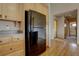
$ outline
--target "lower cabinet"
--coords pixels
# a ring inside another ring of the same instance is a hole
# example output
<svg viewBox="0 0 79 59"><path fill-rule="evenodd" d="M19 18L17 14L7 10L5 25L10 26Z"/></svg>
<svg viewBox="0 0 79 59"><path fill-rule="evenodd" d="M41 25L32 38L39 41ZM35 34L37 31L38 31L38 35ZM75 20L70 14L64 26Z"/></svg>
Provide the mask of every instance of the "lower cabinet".
<svg viewBox="0 0 79 59"><path fill-rule="evenodd" d="M19 55L24 56L25 52L23 51L25 51L24 47L25 45L24 44L24 40L19 40L17 41L13 41L9 43L7 43L0 45L0 56L5 56L10 55L14 56L14 55L18 56Z"/></svg>
<svg viewBox="0 0 79 59"><path fill-rule="evenodd" d="M24 49L20 50L19 50L9 54L6 56L24 56L25 54L25 53Z"/></svg>

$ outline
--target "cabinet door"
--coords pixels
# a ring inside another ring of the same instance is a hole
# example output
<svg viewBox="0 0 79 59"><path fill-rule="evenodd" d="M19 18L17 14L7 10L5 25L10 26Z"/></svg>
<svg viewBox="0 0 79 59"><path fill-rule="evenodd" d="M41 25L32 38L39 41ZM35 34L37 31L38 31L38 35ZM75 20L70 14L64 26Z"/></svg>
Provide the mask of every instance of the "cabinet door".
<svg viewBox="0 0 79 59"><path fill-rule="evenodd" d="M9 54L20 50L24 50L24 41L21 40L21 41L10 42L10 43L0 45L0 56L8 55Z"/></svg>
<svg viewBox="0 0 79 59"><path fill-rule="evenodd" d="M18 50L20 51L16 51L7 55L8 56L25 56L25 51L23 50Z"/></svg>
<svg viewBox="0 0 79 59"><path fill-rule="evenodd" d="M1 37L0 40L0 44L4 44L8 43L12 41L11 37L3 37L5 38Z"/></svg>
<svg viewBox="0 0 79 59"><path fill-rule="evenodd" d="M0 19L4 19L4 16L2 10L3 12L2 5L4 5L0 3Z"/></svg>
<svg viewBox="0 0 79 59"><path fill-rule="evenodd" d="M18 4L18 21L23 21L24 19L24 11L23 8L24 10L23 4Z"/></svg>
<svg viewBox="0 0 79 59"><path fill-rule="evenodd" d="M11 3L12 4L7 4L7 19L10 20L17 20L17 4Z"/></svg>
<svg viewBox="0 0 79 59"><path fill-rule="evenodd" d="M0 13L1 15L2 8L2 6L1 8L2 4L0 4Z"/></svg>
<svg viewBox="0 0 79 59"><path fill-rule="evenodd" d="M9 4L5 3L3 4L2 5L2 14L4 15L4 19L8 20L12 20L13 21L17 20L17 4L11 3L7 3Z"/></svg>
<svg viewBox="0 0 79 59"><path fill-rule="evenodd" d="M2 6L2 14L4 17L4 19L7 19L7 9L8 11L7 7L7 3L3 3Z"/></svg>

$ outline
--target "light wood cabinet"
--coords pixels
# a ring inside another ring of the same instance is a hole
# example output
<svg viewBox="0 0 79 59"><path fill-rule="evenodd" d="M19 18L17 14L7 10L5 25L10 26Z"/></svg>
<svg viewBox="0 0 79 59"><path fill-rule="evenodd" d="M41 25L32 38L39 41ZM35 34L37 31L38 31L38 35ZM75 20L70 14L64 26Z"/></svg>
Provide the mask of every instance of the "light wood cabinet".
<svg viewBox="0 0 79 59"><path fill-rule="evenodd" d="M18 20L16 21L21 21L17 24L19 24L19 30L22 31L24 30L24 24L25 26L24 21L25 23L24 19L26 17L24 17L25 15L24 11L25 13L24 8L24 4L20 3L19 5L18 3Z"/></svg>
<svg viewBox="0 0 79 59"><path fill-rule="evenodd" d="M2 14L4 15L4 19L7 20L17 21L17 4L11 3L7 4L7 3L3 4L2 5Z"/></svg>
<svg viewBox="0 0 79 59"><path fill-rule="evenodd" d="M5 3L3 4L2 5L2 11L3 19L6 19L7 17L7 4Z"/></svg>
<svg viewBox="0 0 79 59"><path fill-rule="evenodd" d="M18 15L17 11L18 13L17 8L18 7L17 4L11 4L13 3L9 4L8 5L7 9L8 7L8 12L7 10L8 14L7 12L8 19L17 21L18 20L17 15Z"/></svg>
<svg viewBox="0 0 79 59"><path fill-rule="evenodd" d="M18 56L19 55L24 56L25 52L25 42L23 36L21 36L17 38L13 37L10 37L0 38L0 56L5 56L10 55L14 56L14 55Z"/></svg>
<svg viewBox="0 0 79 59"><path fill-rule="evenodd" d="M9 54L6 56L24 56L25 55L25 51L23 49Z"/></svg>
<svg viewBox="0 0 79 59"><path fill-rule="evenodd" d="M14 36L12 37L12 41L15 41L24 40L24 38L23 34L21 35L19 35L19 37Z"/></svg>
<svg viewBox="0 0 79 59"><path fill-rule="evenodd" d="M2 4L0 4L0 16L2 13L1 14L2 11Z"/></svg>
<svg viewBox="0 0 79 59"><path fill-rule="evenodd" d="M0 4L0 19L4 19L3 10L3 4Z"/></svg>
<svg viewBox="0 0 79 59"><path fill-rule="evenodd" d="M4 44L0 46L0 55L6 55L10 53L17 52L15 51L22 50L23 49L24 51L24 47L23 43L24 43L21 39L20 41L7 43L8 44Z"/></svg>
<svg viewBox="0 0 79 59"><path fill-rule="evenodd" d="M21 30L23 30L24 22L24 6L23 8L24 5L23 4L11 3L4 3L0 4L0 20L5 20L12 21L16 21L17 24L19 24L19 30L23 31Z"/></svg>
<svg viewBox="0 0 79 59"><path fill-rule="evenodd" d="M3 4L3 14L5 15L5 19L15 21L23 21L24 17L24 13L23 4L10 3L6 4Z"/></svg>
<svg viewBox="0 0 79 59"><path fill-rule="evenodd" d="M1 38L0 39L0 44L4 44L8 43L12 41L11 37L3 37Z"/></svg>
<svg viewBox="0 0 79 59"><path fill-rule="evenodd" d="M22 4L18 4L18 10L17 8L18 12L18 21L24 21L24 5Z"/></svg>

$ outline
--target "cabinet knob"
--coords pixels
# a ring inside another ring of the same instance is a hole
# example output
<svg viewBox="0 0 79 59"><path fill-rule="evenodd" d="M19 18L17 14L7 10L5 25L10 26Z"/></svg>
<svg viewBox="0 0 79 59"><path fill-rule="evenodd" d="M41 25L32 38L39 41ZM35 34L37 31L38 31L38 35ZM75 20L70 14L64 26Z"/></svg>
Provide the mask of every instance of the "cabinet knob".
<svg viewBox="0 0 79 59"><path fill-rule="evenodd" d="M3 42L1 41L0 41L1 44Z"/></svg>
<svg viewBox="0 0 79 59"><path fill-rule="evenodd" d="M11 47L10 50L13 50Z"/></svg>
<svg viewBox="0 0 79 59"><path fill-rule="evenodd" d="M7 18L7 16L4 17Z"/></svg>
<svg viewBox="0 0 79 59"><path fill-rule="evenodd" d="M2 18L2 15L0 15L0 18Z"/></svg>
<svg viewBox="0 0 79 59"><path fill-rule="evenodd" d="M16 39L19 40L19 38Z"/></svg>

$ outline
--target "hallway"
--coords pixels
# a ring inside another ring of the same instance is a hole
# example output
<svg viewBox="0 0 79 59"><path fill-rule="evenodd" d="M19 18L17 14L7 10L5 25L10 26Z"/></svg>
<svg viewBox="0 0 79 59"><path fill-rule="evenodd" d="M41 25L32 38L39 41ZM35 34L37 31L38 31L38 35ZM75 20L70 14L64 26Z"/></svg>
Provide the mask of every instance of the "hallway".
<svg viewBox="0 0 79 59"><path fill-rule="evenodd" d="M60 39L56 38L58 39L52 40L52 47L48 48L47 49L44 53L41 54L41 56L79 56L79 46L74 43L66 42L68 41Z"/></svg>
<svg viewBox="0 0 79 59"><path fill-rule="evenodd" d="M75 36L67 36L66 41L72 43L77 43L76 38Z"/></svg>

